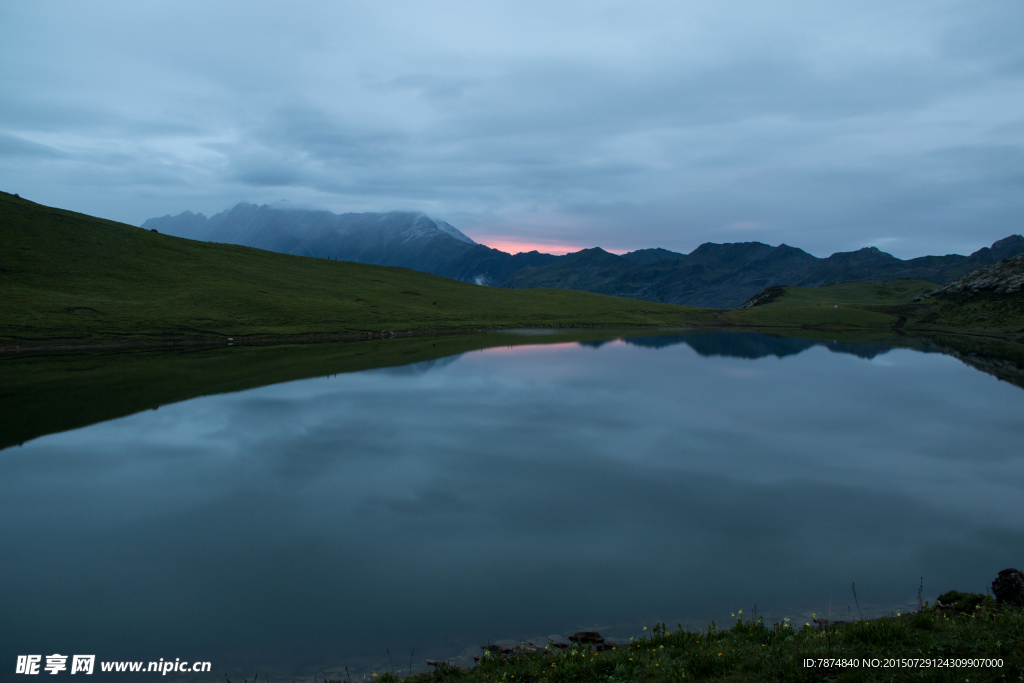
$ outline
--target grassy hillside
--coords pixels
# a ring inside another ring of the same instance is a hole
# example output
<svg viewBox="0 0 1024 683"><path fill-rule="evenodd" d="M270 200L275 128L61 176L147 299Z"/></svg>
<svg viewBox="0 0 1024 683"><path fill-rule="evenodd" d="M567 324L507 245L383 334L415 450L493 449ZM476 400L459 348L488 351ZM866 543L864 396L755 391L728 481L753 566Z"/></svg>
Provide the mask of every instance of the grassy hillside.
<svg viewBox="0 0 1024 683"><path fill-rule="evenodd" d="M112 340L130 341L192 338L338 336L523 325L669 325L714 323L718 314L706 310L630 300L567 290L506 290L481 287L405 269L299 257L231 245L212 244L181 239L106 220L43 206L0 192L0 347Z"/></svg>
<svg viewBox="0 0 1024 683"><path fill-rule="evenodd" d="M782 325L846 327L894 327L900 317L888 308L894 306L909 305L917 295L935 288L933 283L914 280L895 280L884 282L853 282L814 288L788 287L775 287L765 291L768 301L734 313L735 319L749 325Z"/></svg>
<svg viewBox="0 0 1024 683"><path fill-rule="evenodd" d="M1019 341L1024 339L1024 297L1019 294L1003 295L984 293L971 296L962 295L933 297L914 303L915 296L936 288L932 283L913 280L894 280L883 282L852 282L816 288L772 287L753 300L763 299L763 303L727 314L727 320L740 325L839 329L876 328L886 327L914 333L967 333L1001 337Z"/></svg>
<svg viewBox="0 0 1024 683"><path fill-rule="evenodd" d="M41 205L0 192L0 349L109 343L156 343L189 340L225 341L353 338L517 326L754 326L828 330L885 329L926 332L971 332L1019 340L1024 332L1024 298L1018 295L940 296L915 304L914 297L934 286L924 281L853 282L817 288L776 287L762 304L743 310L705 309L648 302L564 289L505 289L476 286L407 269L293 256L238 246L191 241ZM619 258L592 249L578 258Z"/></svg>

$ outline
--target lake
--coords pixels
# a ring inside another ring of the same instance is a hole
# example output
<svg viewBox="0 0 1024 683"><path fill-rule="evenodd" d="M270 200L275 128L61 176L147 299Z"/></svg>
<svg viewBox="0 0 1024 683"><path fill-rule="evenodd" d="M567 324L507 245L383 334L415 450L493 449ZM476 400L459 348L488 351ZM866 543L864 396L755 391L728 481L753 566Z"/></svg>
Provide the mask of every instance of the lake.
<svg viewBox="0 0 1024 683"><path fill-rule="evenodd" d="M98 660L212 660L212 674L179 676L185 680L341 678L386 670L424 669L426 658L467 662L486 642L544 641L584 629L625 640L660 621L695 628L728 625L736 611L802 624L814 614L845 619L911 609L949 589L983 592L999 570L1024 563L1024 391L926 345L901 349L884 342L786 338L752 333L590 333L585 339L525 331L488 337L488 347L447 355L440 339L427 361L332 373L235 391L181 389L183 400L135 413L43 436L0 451L0 654L6 681L19 654L96 654ZM127 380L74 403L84 411L173 380ZM237 348L200 353L205 378L246 350ZM58 414L31 417L89 422L63 403ZM401 341L373 341L358 350Z"/></svg>

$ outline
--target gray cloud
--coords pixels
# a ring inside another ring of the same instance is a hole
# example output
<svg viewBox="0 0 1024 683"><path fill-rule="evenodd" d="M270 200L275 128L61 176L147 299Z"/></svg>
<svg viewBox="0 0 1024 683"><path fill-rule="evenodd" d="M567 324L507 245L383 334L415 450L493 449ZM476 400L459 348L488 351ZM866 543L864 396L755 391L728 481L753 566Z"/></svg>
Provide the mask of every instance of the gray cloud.
<svg viewBox="0 0 1024 683"><path fill-rule="evenodd" d="M819 255L876 243L901 256L972 250L1021 228L1024 163L1024 51L1013 30L1024 22L1024 7L1008 1L978 7L962 2L861 3L856 7L824 7L812 3L568 4L450 3L427 8L414 4L389 9L312 3L285 13L275 4L131 6L110 3L52 13L38 6L6 7L0 33L5 99L0 105L0 186L37 200L130 222L185 209L214 213L240 200L271 202L283 199L345 210L423 209L478 237L490 234L628 249L655 245L688 251L703 241L757 240L801 246Z"/></svg>
<svg viewBox="0 0 1024 683"><path fill-rule="evenodd" d="M7 157L28 157L59 158L64 156L61 152L50 146L33 142L17 136L11 135L7 135L0 133L0 155Z"/></svg>
<svg viewBox="0 0 1024 683"><path fill-rule="evenodd" d="M437 77L426 74L419 73L405 75L394 78L391 83L394 87L402 89L408 88L418 92L423 97L434 102L442 102L462 98L468 89L481 84L480 79L466 78L453 78Z"/></svg>

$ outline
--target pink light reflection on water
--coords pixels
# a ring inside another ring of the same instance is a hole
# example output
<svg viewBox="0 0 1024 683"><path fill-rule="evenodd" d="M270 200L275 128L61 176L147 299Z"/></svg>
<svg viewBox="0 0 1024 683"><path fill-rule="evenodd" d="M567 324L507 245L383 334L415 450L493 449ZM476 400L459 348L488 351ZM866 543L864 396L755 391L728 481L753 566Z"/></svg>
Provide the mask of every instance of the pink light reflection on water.
<svg viewBox="0 0 1024 683"><path fill-rule="evenodd" d="M579 348L579 342L566 342L526 344L492 347L480 350L479 353L494 355L509 355L519 353L533 353L549 351L560 351L572 348ZM615 339L604 342L604 346L615 345L625 345L625 341L621 339Z"/></svg>

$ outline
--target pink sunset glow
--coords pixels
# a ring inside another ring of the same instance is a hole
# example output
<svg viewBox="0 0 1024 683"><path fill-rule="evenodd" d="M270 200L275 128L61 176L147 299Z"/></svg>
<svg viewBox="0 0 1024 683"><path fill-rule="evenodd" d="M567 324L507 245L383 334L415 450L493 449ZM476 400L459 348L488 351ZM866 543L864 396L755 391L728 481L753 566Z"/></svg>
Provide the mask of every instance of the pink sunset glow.
<svg viewBox="0 0 1024 683"><path fill-rule="evenodd" d="M523 252L535 251L556 255L561 255L579 251L587 247L569 244L556 240L526 240L510 236L479 234L472 234L467 231L463 231L478 243L512 254ZM611 253L622 254L629 250L602 248Z"/></svg>

